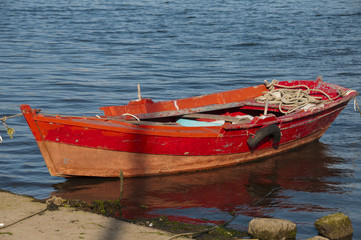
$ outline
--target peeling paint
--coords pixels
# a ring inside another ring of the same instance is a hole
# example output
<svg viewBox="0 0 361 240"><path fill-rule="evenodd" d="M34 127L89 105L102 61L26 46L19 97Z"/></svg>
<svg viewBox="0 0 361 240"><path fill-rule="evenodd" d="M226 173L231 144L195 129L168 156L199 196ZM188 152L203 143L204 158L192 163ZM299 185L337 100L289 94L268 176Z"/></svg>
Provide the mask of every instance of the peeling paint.
<svg viewBox="0 0 361 240"><path fill-rule="evenodd" d="M227 123L221 126L203 127L185 127L168 124L182 115L192 112L199 112L230 115L240 112L245 114L251 112L253 116L263 113L264 104L253 102L254 94L259 94L265 86L254 89L248 88L204 96L157 103L150 103L146 105L151 111L141 108L144 104L120 106L120 109L135 108L132 113L146 117L142 122L158 124L135 124L130 121L119 118L113 118L105 119L62 116L44 115L37 114L29 105L22 105L21 109L38 144L39 148L52 175L62 174L72 176L95 176L118 177L120 167L125 177L161 174L158 170L167 167L162 173L172 173L214 168L249 161L283 152L320 138L350 99L356 96L357 92L352 93L333 102L325 104L325 108L309 112L302 111L286 116L279 113L275 106L269 105L269 111L274 113L274 117L263 118L257 117L250 123L231 124ZM280 127L282 136L278 149L272 148L272 139L266 138L254 151L250 151L246 140L258 130L273 123ZM152 119L161 115L170 117L166 119ZM243 97L237 98L233 96L241 93ZM332 92L331 88L324 91ZM221 99L224 104L218 104ZM181 110L174 111L176 107Z"/></svg>

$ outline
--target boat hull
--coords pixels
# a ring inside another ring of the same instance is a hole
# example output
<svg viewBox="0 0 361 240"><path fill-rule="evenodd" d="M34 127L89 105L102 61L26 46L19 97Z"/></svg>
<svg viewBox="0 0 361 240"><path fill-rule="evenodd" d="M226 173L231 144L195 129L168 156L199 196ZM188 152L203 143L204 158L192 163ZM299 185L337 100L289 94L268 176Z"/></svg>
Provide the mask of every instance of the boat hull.
<svg viewBox="0 0 361 240"><path fill-rule="evenodd" d="M216 168L228 166L243 163L270 156L294 149L319 139L325 132L330 125L328 125L310 135L298 140L280 145L278 148L269 148L258 150L254 152L247 152L231 154L200 156L185 156L161 154L148 154L116 151L101 149L76 146L62 143L38 141L37 142L51 175L64 177L71 176L86 176L109 177L119 177L121 171L125 177L148 176L154 175L178 173Z"/></svg>

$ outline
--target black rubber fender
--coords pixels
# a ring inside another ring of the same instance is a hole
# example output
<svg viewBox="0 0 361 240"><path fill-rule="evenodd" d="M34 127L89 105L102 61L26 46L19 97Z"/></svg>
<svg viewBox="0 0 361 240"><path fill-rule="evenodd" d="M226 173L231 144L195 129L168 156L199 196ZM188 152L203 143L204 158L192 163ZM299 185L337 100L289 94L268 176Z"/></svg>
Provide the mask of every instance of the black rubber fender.
<svg viewBox="0 0 361 240"><path fill-rule="evenodd" d="M247 143L250 148L250 149L254 149L265 137L269 136L273 138L273 147L277 148L281 138L281 133L280 128L276 125L268 125L268 126L261 128L260 129L256 131L254 136L250 136L247 140Z"/></svg>

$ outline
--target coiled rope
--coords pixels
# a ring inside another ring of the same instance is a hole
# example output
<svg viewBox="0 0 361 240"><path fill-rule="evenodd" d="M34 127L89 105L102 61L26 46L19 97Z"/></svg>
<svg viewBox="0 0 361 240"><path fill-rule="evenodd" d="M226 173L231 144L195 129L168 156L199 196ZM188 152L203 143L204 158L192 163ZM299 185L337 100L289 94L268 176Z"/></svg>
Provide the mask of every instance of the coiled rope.
<svg viewBox="0 0 361 240"><path fill-rule="evenodd" d="M317 105L333 101L339 97L344 95L344 93L338 92L339 95L333 98L323 91L319 89L312 89L305 85L286 86L278 84L278 81L274 79L270 84L265 79L265 85L269 91L265 92L262 96L256 98L255 100L260 103L265 103L267 107L269 103L270 104L275 104L279 106L279 111L284 114L289 114L298 110L302 108L313 107ZM327 97L327 100L323 100L322 96L311 96L310 92L318 92Z"/></svg>

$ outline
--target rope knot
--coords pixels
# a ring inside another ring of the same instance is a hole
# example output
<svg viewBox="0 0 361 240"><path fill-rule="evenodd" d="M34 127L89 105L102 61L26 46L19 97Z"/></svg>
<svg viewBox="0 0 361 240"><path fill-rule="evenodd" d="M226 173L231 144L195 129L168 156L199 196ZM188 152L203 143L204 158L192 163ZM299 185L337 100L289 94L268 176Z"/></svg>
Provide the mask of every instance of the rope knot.
<svg viewBox="0 0 361 240"><path fill-rule="evenodd" d="M275 86L273 85L278 84L279 81L275 79L274 79L270 82L272 83L268 83L268 81L266 80L264 80L266 88L270 91L274 90Z"/></svg>

